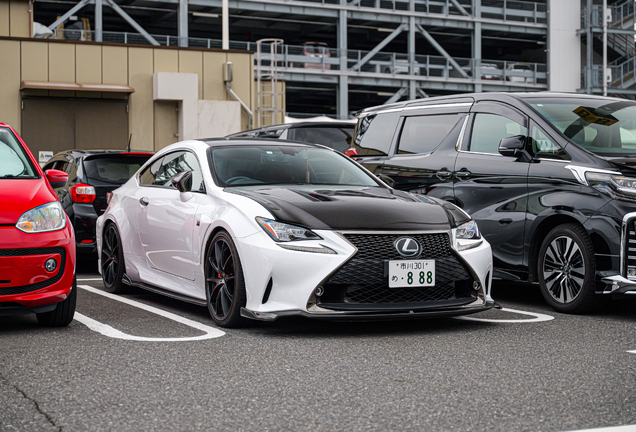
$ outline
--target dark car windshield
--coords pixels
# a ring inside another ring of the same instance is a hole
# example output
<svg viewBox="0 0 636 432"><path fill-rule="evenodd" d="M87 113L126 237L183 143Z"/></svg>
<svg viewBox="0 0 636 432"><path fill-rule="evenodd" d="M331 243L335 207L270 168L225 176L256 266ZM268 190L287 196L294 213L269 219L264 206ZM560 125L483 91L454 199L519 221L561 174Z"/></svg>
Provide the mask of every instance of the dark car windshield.
<svg viewBox="0 0 636 432"><path fill-rule="evenodd" d="M143 164L149 159L151 155L144 156L140 155L132 155L128 156L120 155L106 155L103 157L92 157L84 160L84 169L88 178L91 179L116 184L122 184L129 180Z"/></svg>
<svg viewBox="0 0 636 432"><path fill-rule="evenodd" d="M537 111L541 114L557 129L576 144L592 152L606 156L636 154L636 103L629 101L625 101L606 99L573 98L560 99L552 98L527 98L526 101Z"/></svg>
<svg viewBox="0 0 636 432"><path fill-rule="evenodd" d="M329 150L296 146L264 146L254 145L252 146L243 146L212 148L212 155L214 170L218 179L223 186L235 186L293 184L334 185L379 186L378 182L372 177L344 156Z"/></svg>
<svg viewBox="0 0 636 432"><path fill-rule="evenodd" d="M308 143L324 145L344 153L344 151L350 147L350 142L346 141L352 137L356 125L352 125L349 127L311 127L293 128L289 131L294 133L289 137L294 140Z"/></svg>
<svg viewBox="0 0 636 432"><path fill-rule="evenodd" d="M0 127L0 179L9 179L13 178L30 179L39 178L37 171L34 167L22 146L13 134L9 128Z"/></svg>

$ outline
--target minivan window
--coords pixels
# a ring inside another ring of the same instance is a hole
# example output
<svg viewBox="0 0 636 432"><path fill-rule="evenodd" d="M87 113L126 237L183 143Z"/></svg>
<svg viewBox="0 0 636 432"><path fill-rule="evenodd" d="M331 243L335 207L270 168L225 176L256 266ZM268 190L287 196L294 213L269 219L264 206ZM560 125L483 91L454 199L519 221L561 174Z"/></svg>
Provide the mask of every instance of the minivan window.
<svg viewBox="0 0 636 432"><path fill-rule="evenodd" d="M428 153L435 149L443 140L453 128L459 119L459 114L453 114L451 115L440 115L418 116L407 117L404 122L400 136L397 154L411 154Z"/></svg>
<svg viewBox="0 0 636 432"><path fill-rule="evenodd" d="M358 154L362 156L384 156L388 155L395 126L395 117L391 115L371 115L361 118L358 124L357 133L353 141L354 146L358 149Z"/></svg>
<svg viewBox="0 0 636 432"><path fill-rule="evenodd" d="M482 153L499 154L498 148L501 140L508 137L518 135L527 136L527 128L511 119L499 115L484 113L477 113L474 120L471 137L469 151L472 152Z"/></svg>
<svg viewBox="0 0 636 432"><path fill-rule="evenodd" d="M617 155L636 154L636 102L623 100L610 101L603 99L567 97L558 99L548 98L530 98L526 99L532 107L551 123L554 127L575 143L591 152L608 156Z"/></svg>
<svg viewBox="0 0 636 432"><path fill-rule="evenodd" d="M533 155L537 158L546 159L569 160L569 156L567 154L559 145L554 143L542 130L535 126L532 126L531 139Z"/></svg>
<svg viewBox="0 0 636 432"><path fill-rule="evenodd" d="M108 156L100 157L86 158L83 163L87 178L103 182L115 184L125 184L148 159L148 157L138 156L112 156Z"/></svg>
<svg viewBox="0 0 636 432"><path fill-rule="evenodd" d="M37 172L31 163L25 151L9 129L0 127L0 179L30 179L39 178Z"/></svg>

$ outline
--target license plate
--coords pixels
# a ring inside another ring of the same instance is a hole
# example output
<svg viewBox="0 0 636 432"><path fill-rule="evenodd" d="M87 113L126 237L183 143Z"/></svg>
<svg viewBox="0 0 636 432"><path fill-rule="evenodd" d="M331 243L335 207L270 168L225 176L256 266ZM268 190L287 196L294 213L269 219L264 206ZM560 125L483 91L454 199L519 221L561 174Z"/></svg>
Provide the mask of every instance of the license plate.
<svg viewBox="0 0 636 432"><path fill-rule="evenodd" d="M389 269L388 273L389 279L389 288L406 287L423 287L435 285L435 260L401 260L399 261L389 261Z"/></svg>

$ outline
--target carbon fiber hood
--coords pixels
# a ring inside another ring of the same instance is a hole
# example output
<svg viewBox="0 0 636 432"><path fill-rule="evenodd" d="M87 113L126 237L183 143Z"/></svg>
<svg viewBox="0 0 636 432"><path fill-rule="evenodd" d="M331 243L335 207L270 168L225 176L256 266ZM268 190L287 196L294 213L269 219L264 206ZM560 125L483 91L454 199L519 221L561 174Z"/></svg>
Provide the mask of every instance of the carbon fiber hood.
<svg viewBox="0 0 636 432"><path fill-rule="evenodd" d="M418 197L404 192L378 187L289 186L285 187L269 187L258 187L226 188L226 192L234 193L249 197L262 205L279 220L313 229L348 230L447 230L456 222L444 203L425 197Z"/></svg>

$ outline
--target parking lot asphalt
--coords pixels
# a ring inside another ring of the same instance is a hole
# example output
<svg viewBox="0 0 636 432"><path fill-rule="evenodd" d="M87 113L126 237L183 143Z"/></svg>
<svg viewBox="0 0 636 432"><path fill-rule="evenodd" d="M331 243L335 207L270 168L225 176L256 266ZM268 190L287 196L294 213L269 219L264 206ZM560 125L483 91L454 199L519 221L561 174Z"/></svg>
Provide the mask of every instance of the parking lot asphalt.
<svg viewBox="0 0 636 432"><path fill-rule="evenodd" d="M139 290L123 296L104 296L99 278L91 266L79 270L77 319L65 329L40 328L34 316L0 317L0 431L278 430L372 430L555 431L636 424L636 352L636 319L636 301L613 302L595 314L583 316L556 314L544 303L537 286L496 282L493 297L505 308L471 316L482 320L442 319L363 323L336 323L289 317L272 323L254 323L244 329L230 330L215 328L206 309Z"/></svg>

